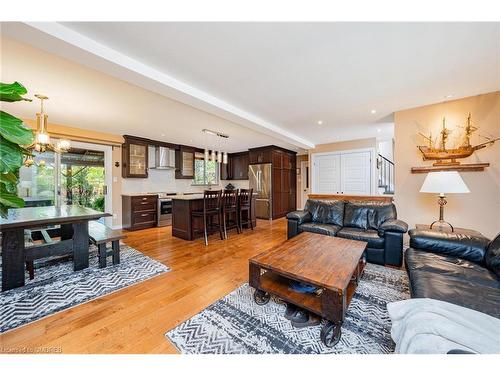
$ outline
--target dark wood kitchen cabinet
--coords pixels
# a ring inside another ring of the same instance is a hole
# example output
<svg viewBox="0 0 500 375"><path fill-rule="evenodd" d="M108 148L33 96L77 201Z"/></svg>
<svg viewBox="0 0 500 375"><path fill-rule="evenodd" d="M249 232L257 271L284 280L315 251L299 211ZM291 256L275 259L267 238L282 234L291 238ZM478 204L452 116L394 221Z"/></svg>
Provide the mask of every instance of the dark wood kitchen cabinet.
<svg viewBox="0 0 500 375"><path fill-rule="evenodd" d="M122 146L122 178L148 178L148 143L134 137L125 135L124 138L125 142Z"/></svg>
<svg viewBox="0 0 500 375"><path fill-rule="evenodd" d="M238 153L228 154L228 164L221 164L221 180L248 180L249 152L242 152Z"/></svg>
<svg viewBox="0 0 500 375"><path fill-rule="evenodd" d="M122 225L124 229L133 230L143 229L157 226L158 204L158 195L122 195Z"/></svg>
<svg viewBox="0 0 500 375"><path fill-rule="evenodd" d="M178 150L176 150L175 157L175 166L176 164L175 177L177 179L193 179L194 177L195 149L190 147L184 146L180 146Z"/></svg>
<svg viewBox="0 0 500 375"><path fill-rule="evenodd" d="M262 148L250 149L249 152L249 164L260 164L271 163L272 161L271 157L272 153L271 149L269 147L273 147L271 146Z"/></svg>
<svg viewBox="0 0 500 375"><path fill-rule="evenodd" d="M296 210L296 152L276 146L268 146L249 150L249 164L264 164L271 163L272 167L272 218L276 219L284 216L289 212Z"/></svg>

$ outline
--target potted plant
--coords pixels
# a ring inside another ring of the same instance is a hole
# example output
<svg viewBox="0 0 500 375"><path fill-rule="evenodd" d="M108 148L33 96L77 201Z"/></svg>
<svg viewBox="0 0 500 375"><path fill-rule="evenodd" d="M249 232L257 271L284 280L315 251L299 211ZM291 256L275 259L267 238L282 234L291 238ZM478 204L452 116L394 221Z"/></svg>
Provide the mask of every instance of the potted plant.
<svg viewBox="0 0 500 375"><path fill-rule="evenodd" d="M19 170L23 165L24 156L31 155L27 147L33 143L34 139L34 134L32 130L23 124L22 120L4 111L0 111L0 214L5 217L9 208L13 208L24 207L24 200L18 196L17 189ZM6 102L31 101L32 100L23 97L27 92L26 88L18 82L7 84L0 82L0 101Z"/></svg>

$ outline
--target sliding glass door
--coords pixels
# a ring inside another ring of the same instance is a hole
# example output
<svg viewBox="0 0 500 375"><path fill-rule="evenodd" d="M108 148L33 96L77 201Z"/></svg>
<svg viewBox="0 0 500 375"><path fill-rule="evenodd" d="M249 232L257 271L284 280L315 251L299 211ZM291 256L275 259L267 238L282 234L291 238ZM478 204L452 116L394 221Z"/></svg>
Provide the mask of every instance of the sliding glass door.
<svg viewBox="0 0 500 375"><path fill-rule="evenodd" d="M46 206L59 204L64 205L80 205L100 211L112 212L111 201L111 193L109 189L111 178L111 146L96 145L78 142L72 142L72 148L66 153L60 154L49 152L35 153L34 164L30 167L22 167L20 171L20 182L18 186L19 195L25 200L27 207ZM107 224L111 226L111 219L106 219Z"/></svg>
<svg viewBox="0 0 500 375"><path fill-rule="evenodd" d="M57 165L56 154L49 151L42 153L34 153L34 164L30 167L22 167L19 172L18 194L25 200L26 206L30 207L47 206L54 205L56 201L56 187Z"/></svg>

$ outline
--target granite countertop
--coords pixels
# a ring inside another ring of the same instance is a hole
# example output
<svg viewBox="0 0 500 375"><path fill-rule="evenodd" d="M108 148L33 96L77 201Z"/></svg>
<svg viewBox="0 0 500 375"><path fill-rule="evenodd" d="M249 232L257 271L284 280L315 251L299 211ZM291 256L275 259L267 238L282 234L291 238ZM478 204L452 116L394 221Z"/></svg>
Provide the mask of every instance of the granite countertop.
<svg viewBox="0 0 500 375"><path fill-rule="evenodd" d="M185 194L187 195L181 194L179 194L169 197L173 200L193 200L202 199L204 198L204 194L202 193L198 193L194 194Z"/></svg>

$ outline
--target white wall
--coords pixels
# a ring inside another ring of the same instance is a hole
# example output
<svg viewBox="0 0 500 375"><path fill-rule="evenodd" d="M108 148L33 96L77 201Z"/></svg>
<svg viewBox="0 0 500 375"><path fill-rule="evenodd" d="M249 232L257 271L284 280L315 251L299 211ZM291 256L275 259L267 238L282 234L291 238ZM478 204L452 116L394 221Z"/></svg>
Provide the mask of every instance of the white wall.
<svg viewBox="0 0 500 375"><path fill-rule="evenodd" d="M378 143L378 153L386 158L391 161L394 162L394 158L393 151L394 147L393 146L393 139L389 139L385 140L380 140Z"/></svg>

